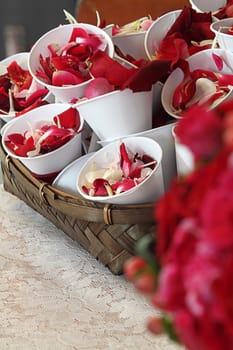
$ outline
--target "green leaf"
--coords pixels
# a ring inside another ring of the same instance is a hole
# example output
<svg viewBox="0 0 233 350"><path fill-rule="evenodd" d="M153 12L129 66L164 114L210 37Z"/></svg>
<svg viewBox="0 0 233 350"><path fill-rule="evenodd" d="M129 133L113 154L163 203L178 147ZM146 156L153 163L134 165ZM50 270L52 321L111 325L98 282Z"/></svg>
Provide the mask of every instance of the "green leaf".
<svg viewBox="0 0 233 350"><path fill-rule="evenodd" d="M175 342L179 343L179 340L174 328L173 325L172 318L167 315L163 315L161 318L163 324L164 330L169 337L169 338Z"/></svg>
<svg viewBox="0 0 233 350"><path fill-rule="evenodd" d="M155 275L157 276L160 270L160 266L159 263L156 258L155 251L155 239L154 235L148 234L141 238L137 243L135 248L136 254L142 257L148 264L151 268Z"/></svg>

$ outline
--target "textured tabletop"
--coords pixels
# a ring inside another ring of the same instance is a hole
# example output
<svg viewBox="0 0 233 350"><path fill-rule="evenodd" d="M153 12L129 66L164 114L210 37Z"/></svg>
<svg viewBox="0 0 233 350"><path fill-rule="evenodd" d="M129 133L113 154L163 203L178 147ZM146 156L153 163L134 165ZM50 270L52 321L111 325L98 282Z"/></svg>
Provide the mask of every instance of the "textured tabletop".
<svg viewBox="0 0 233 350"><path fill-rule="evenodd" d="M111 349L176 350L181 349L168 341L166 337L154 337L146 329L146 321L149 316L157 313L149 305L144 297L136 292L131 284L125 280L123 276L114 276L102 265L51 223L17 198L4 191L2 185L0 185L0 321L0 350L72 350L93 349L100 350Z"/></svg>

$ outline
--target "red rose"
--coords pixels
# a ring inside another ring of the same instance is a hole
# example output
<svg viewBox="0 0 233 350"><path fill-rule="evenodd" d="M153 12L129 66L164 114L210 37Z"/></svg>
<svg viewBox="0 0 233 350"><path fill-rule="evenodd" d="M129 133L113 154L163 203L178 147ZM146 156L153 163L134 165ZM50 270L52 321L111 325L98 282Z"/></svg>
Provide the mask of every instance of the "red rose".
<svg viewBox="0 0 233 350"><path fill-rule="evenodd" d="M229 190L233 188L233 168L228 167L225 171L217 183L208 193L202 205L201 218L205 232L204 238L212 242L218 246L229 247L233 247L233 199L231 190Z"/></svg>
<svg viewBox="0 0 233 350"><path fill-rule="evenodd" d="M187 145L193 153L196 160L205 159L213 156L220 150L222 143L221 132L222 134L222 123L218 115L213 111L207 111L205 107L196 105L185 112L183 117L180 121L176 127L175 131L177 136L181 143Z"/></svg>

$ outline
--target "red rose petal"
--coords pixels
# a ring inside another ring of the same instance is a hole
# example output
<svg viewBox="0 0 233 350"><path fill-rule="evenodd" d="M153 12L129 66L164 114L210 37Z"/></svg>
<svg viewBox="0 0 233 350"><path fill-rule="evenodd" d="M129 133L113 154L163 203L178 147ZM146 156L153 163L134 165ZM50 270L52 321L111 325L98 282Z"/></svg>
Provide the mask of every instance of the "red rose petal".
<svg viewBox="0 0 233 350"><path fill-rule="evenodd" d="M125 67L118 62L109 57L107 54L102 51L97 51L90 60L92 64L90 68L91 73L95 78L100 77L106 78L110 84L114 85L116 88L122 86L127 79L136 72L138 68L135 68L129 69Z"/></svg>
<svg viewBox="0 0 233 350"><path fill-rule="evenodd" d="M80 115L78 110L72 107L69 108L55 117L54 118L55 123L58 125L58 122L63 128L68 129L79 130L81 124ZM59 118L59 123L58 121Z"/></svg>
<svg viewBox="0 0 233 350"><path fill-rule="evenodd" d="M114 90L114 86L110 84L106 78L100 77L98 78L96 78L91 81L85 90L85 97L89 98L88 99L102 95L110 92Z"/></svg>
<svg viewBox="0 0 233 350"><path fill-rule="evenodd" d="M82 78L80 78L73 74L67 71L63 70L64 71L55 71L52 76L52 85L57 86L63 86L76 85L81 83L85 80Z"/></svg>

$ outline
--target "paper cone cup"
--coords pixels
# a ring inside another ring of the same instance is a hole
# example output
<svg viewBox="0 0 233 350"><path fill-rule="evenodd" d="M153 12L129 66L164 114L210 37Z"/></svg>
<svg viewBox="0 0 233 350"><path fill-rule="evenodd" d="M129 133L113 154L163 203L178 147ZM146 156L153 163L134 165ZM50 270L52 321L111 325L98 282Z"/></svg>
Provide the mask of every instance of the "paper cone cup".
<svg viewBox="0 0 233 350"><path fill-rule="evenodd" d="M61 46L65 45L68 41L72 33L73 29L77 27L85 29L87 32L101 35L106 42L107 46L106 51L109 56L113 58L114 51L114 47L110 37L105 31L93 25L84 23L79 23L77 24L71 24L63 25L59 26L44 34L33 46L30 52L29 59L29 69L33 77L39 82L43 85L47 87L54 95L59 102L69 103L73 100L83 96L86 86L89 84L90 80L84 82L80 84L61 87L62 86L54 86L46 83L37 76L37 71L40 66L40 54L45 58L51 55L48 46L54 43Z"/></svg>
<svg viewBox="0 0 233 350"><path fill-rule="evenodd" d="M130 34L124 35L116 35L112 36L112 38L113 44L117 46L122 51L124 55L129 55L136 59L142 59L142 58L146 59L147 57L145 50L144 43L146 32L138 32Z"/></svg>
<svg viewBox="0 0 233 350"><path fill-rule="evenodd" d="M112 29L114 26L114 24L110 24L106 26L102 29L111 37L109 38L112 38Z"/></svg>
<svg viewBox="0 0 233 350"><path fill-rule="evenodd" d="M78 103L76 107L85 120L95 133L100 140L105 140L109 138L114 138L122 136L130 135L130 134L146 130L151 129L152 125L152 91L144 92L138 92L134 93L129 89L115 91Z"/></svg>
<svg viewBox="0 0 233 350"><path fill-rule="evenodd" d="M34 175L46 175L58 172L75 159L81 155L81 133L79 133L64 145L55 150L45 154L33 157L21 157L16 155L7 148L4 141L6 140L8 135L14 133L18 133L22 134L29 130L29 126L31 126L32 130L40 123L46 124L47 122L52 120L54 116L70 108L70 104L49 104L37 108L28 112L19 118L16 118L7 124L3 131L2 138L2 143L5 150L11 157L19 159ZM81 117L81 124L80 131L83 125L83 120Z"/></svg>
<svg viewBox="0 0 233 350"><path fill-rule="evenodd" d="M176 162L175 151L174 138L172 134L172 130L174 126L174 122L170 124L166 125L156 128L131 135L130 137L146 137L150 138L159 143L163 153L162 162L163 175L164 183L165 190L168 190L171 183L177 173L176 168ZM110 139L103 141L96 141L103 147L111 143L123 138L119 138L115 139L110 140Z"/></svg>
<svg viewBox="0 0 233 350"><path fill-rule="evenodd" d="M29 52L22 52L15 54L8 57L4 59L0 62L0 65L7 67L14 61L16 61L23 69L28 70L29 68L28 66ZM15 113L7 114L1 114L0 112L0 118L6 123L15 118ZM50 102L54 102L54 98L52 94L48 92L48 93L44 98L44 100L46 100ZM42 85L37 83L35 84L38 84L38 88L42 88Z"/></svg>
<svg viewBox="0 0 233 350"><path fill-rule="evenodd" d="M77 189L84 198L99 202L115 204L136 204L154 202L160 198L164 193L163 177L161 164L162 158L162 149L156 141L146 137L129 137L112 143L104 147L95 153L86 163L82 168L77 179ZM100 197L102 196L88 196L83 192L82 187L85 182L85 174L92 169L93 162L95 163L97 169L102 167L107 164L119 160L119 148L121 142L124 142L128 150L133 153L146 154L157 160L157 165L148 178L135 187L125 192L116 195Z"/></svg>
<svg viewBox="0 0 233 350"><path fill-rule="evenodd" d="M233 74L233 53L222 49L208 49L199 52L189 57L187 60L189 62L190 70L201 69L209 71L218 72L219 70L215 63L213 57L213 53L222 58L223 62L223 68L220 73ZM161 97L162 104L166 112L171 116L177 119L181 118L181 116L175 113L175 110L172 105L173 95L176 88L182 81L184 77L183 72L179 67L173 71L165 82L162 90ZM233 93L231 89L230 92L225 96L224 101L233 98Z"/></svg>

